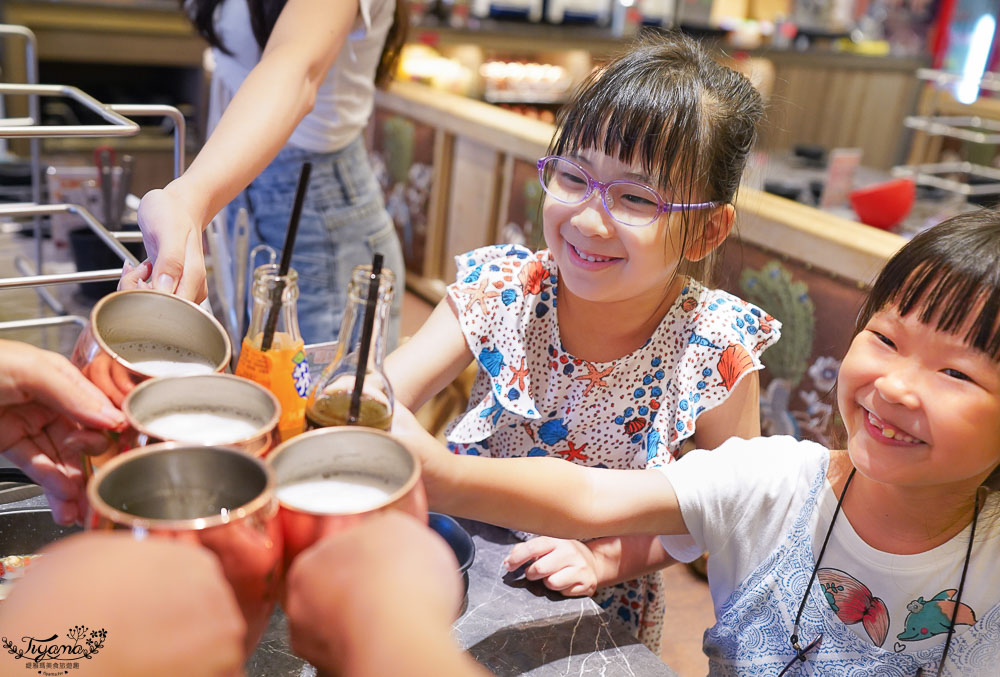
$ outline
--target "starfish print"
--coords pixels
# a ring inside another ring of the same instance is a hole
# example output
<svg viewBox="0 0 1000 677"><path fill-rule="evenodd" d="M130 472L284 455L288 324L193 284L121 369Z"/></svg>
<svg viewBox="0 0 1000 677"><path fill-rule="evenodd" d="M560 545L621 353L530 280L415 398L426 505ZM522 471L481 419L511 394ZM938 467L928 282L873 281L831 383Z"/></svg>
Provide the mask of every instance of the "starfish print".
<svg viewBox="0 0 1000 677"><path fill-rule="evenodd" d="M512 373L511 379L507 385L513 385L516 381L518 384L518 388L523 392L525 388L524 381L529 372L528 368L526 366L526 358L522 356L520 367L516 369L512 366L508 365Z"/></svg>
<svg viewBox="0 0 1000 677"><path fill-rule="evenodd" d="M535 434L531 426L528 422L523 422L522 425L532 441L534 443L536 439Z"/></svg>
<svg viewBox="0 0 1000 677"><path fill-rule="evenodd" d="M463 291L471 295L465 308L468 312L473 305L478 302L484 315L489 315L484 301L488 298L500 296L500 292L496 291L485 291L489 282L487 278L483 278L478 288L467 288Z"/></svg>
<svg viewBox="0 0 1000 677"><path fill-rule="evenodd" d="M575 380L587 380L589 381L583 394L586 397L594 387L601 387L606 388L610 385L603 378L608 375L614 370L614 364L604 370L599 370L589 362L584 362L589 373L585 375L576 377Z"/></svg>
<svg viewBox="0 0 1000 677"><path fill-rule="evenodd" d="M557 450L557 454L565 456L565 460L570 461L579 459L584 461L588 460L588 456L582 453L588 443L584 443L577 449L571 441L567 440L568 448L567 450Z"/></svg>

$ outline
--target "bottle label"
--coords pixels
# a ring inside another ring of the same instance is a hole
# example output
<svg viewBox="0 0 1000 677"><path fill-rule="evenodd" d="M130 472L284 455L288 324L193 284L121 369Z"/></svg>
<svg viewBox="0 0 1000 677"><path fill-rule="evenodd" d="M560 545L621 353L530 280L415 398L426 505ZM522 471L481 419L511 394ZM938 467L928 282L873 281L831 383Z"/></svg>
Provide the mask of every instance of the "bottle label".
<svg viewBox="0 0 1000 677"><path fill-rule="evenodd" d="M305 423L305 405L310 386L310 376L302 339L288 347L276 348L263 352L248 339L244 338L235 374L256 382L271 391L279 401L282 411L278 426L282 441L303 432Z"/></svg>

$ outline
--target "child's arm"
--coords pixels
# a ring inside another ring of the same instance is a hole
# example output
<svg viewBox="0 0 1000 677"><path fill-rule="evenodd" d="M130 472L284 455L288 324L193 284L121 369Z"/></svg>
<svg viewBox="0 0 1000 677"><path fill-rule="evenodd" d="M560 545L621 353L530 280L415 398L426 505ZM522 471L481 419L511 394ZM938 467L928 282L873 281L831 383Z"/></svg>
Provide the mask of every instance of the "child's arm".
<svg viewBox="0 0 1000 677"><path fill-rule="evenodd" d="M569 596L592 596L597 589L656 571L675 562L661 545L657 536L645 535L605 537L584 543L579 541L540 537L515 545L505 560L508 569L513 570L533 560L524 573L529 580L543 580L546 587Z"/></svg>
<svg viewBox="0 0 1000 677"><path fill-rule="evenodd" d="M428 319L416 334L387 357L384 366L387 378L392 385L396 402L414 411L453 381L472 360L473 356L467 346L457 315L450 298L446 297L436 307Z"/></svg>
<svg viewBox="0 0 1000 677"><path fill-rule="evenodd" d="M704 412L698 417L694 440L696 448L715 449L732 436L748 439L760 436L759 382L758 373L754 371L745 375L729 394L728 398L717 406Z"/></svg>
<svg viewBox="0 0 1000 677"><path fill-rule="evenodd" d="M452 454L423 428L403 406L394 413L393 433L421 459L423 480L432 510L487 522L510 528L566 538L582 538L626 534L687 534L673 487L661 472L645 470L614 470L583 467L557 458L527 458L497 459Z"/></svg>

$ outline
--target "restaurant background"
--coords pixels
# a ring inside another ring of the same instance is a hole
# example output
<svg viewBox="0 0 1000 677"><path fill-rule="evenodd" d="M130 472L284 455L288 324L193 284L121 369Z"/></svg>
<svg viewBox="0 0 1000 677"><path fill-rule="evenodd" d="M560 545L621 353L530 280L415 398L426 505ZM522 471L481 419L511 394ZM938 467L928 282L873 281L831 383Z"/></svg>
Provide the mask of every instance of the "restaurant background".
<svg viewBox="0 0 1000 677"><path fill-rule="evenodd" d="M737 235L723 249L718 284L764 308L784 322L784 339L764 356L761 403L763 431L833 443L839 426L831 393L864 290L875 270L906 238L962 210L995 202L1000 192L997 156L1000 108L994 94L996 3L977 0L412 0L412 26L397 83L379 96L365 137L404 249L409 276L406 311L411 334L454 277L453 255L481 245L504 242L544 247L538 210L542 194L534 164L546 148L559 107L580 79L623 48L638 31L678 28L710 43L719 59L749 75L768 101L766 123L739 201ZM29 27L37 38L38 82L75 86L107 104L162 104L176 107L186 120L185 156L193 157L203 141L210 60L174 0L2 0L0 21ZM125 138L44 138L40 143L43 167L65 175L73 168L93 171L92 151L102 143L135 158L130 192L137 197L173 178L173 122L155 117L141 120L141 133ZM55 219L41 219L41 258L34 256L33 222L0 218L0 279L25 274L15 261L17 253L47 273L76 271L81 265ZM94 299L74 284L47 288L57 307L28 288L0 289L0 324L66 313L85 316ZM15 204L31 200L27 139L6 139L0 148L0 202ZM860 196L852 207L851 192L902 180L911 187L912 196L889 221L864 212ZM680 674L698 674L700 633L669 624L664 657ZM79 328L73 324L55 328L4 328L2 335L67 353ZM96 117L72 101L43 96L40 108L42 124L91 124ZM30 60L20 40L5 36L0 66L3 82L26 82ZM5 118L27 115L27 96L4 96ZM696 592L683 625L700 627L691 614L704 613L707 591ZM53 182L40 175L43 202L60 201ZM434 406L454 409L463 392L458 386ZM685 604L685 583L672 582L678 603ZM134 199L123 221L134 220Z"/></svg>

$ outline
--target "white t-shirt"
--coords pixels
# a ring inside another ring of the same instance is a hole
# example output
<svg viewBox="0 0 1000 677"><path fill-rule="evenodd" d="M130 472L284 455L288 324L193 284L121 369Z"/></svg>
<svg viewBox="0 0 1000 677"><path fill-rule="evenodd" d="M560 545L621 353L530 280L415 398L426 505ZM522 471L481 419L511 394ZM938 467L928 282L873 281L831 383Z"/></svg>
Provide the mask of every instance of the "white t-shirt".
<svg viewBox="0 0 1000 677"><path fill-rule="evenodd" d="M289 139L287 144L314 152L331 152L342 148L355 138L365 126L373 108L374 78L383 46L394 16L395 0L359 0L359 15L341 51L318 90L313 110L300 122ZM232 55L213 48L214 71L209 109L209 130L214 129L215 124L241 84L260 59L261 51L252 33L247 0L224 0L217 10L215 20L216 33Z"/></svg>
<svg viewBox="0 0 1000 677"><path fill-rule="evenodd" d="M811 483L826 461L829 451L815 443L779 436L749 440L731 439L714 451L692 451L680 462L661 467L676 492L685 523L698 547L685 546L685 537L661 536L662 545L674 557L686 562L705 549L709 552L708 572L713 602L717 612L735 590L784 540L807 498ZM966 552L970 527L931 551L910 555L896 555L880 551L861 540L843 513L838 517L818 574L832 609L858 636L893 652L915 652L945 641ZM1000 601L1000 518L1000 492L992 492L982 509L956 626L956 637ZM821 491L812 519L814 555L818 554L838 500L828 481Z"/></svg>

